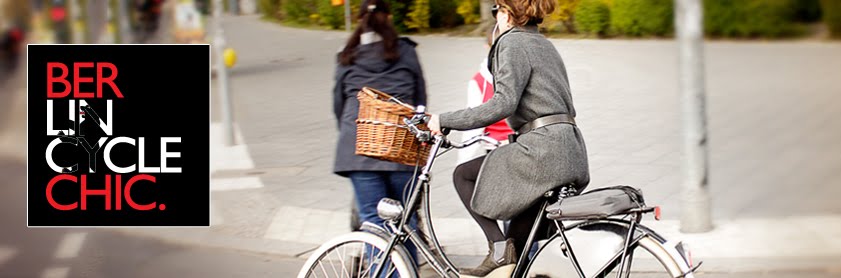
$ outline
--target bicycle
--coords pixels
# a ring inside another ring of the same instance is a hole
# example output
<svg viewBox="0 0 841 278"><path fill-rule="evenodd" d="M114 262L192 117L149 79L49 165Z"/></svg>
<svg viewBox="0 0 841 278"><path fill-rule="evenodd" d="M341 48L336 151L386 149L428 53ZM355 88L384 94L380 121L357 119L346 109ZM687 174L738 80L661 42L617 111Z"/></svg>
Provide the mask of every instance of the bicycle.
<svg viewBox="0 0 841 278"><path fill-rule="evenodd" d="M537 217L525 244L534 248L524 248L516 264L505 272L503 277L605 277L615 272L616 277L628 277L631 273L631 267L636 251L645 251L656 260L670 277L694 277L694 273L701 264L693 265L687 248L681 242L673 243L640 223L644 214L655 213L655 219L660 220L660 208L644 206L641 192L636 191L633 197L636 207L614 207L587 208L586 204L594 200L606 203L602 195L609 190L602 188L580 194L571 186L561 186L546 193ZM451 149L467 147L478 142L500 145L497 140L483 135L476 136L460 143L449 142L444 134L433 136L427 131L420 130L417 126L428 120L423 107L419 105L413 118L404 120L405 126L422 142L431 143L431 151L420 174L412 185L406 208L397 200L383 198L377 208L379 216L385 220L386 228L367 223L361 225L361 231L342 235L327 241L314 251L300 271L298 277L418 277L419 269L405 247L405 242L409 241L417 247L418 253L440 277L461 277L456 267L443 251L434 230L430 216L424 219L428 241L422 238L406 222L422 203L420 210L429 216L430 180L430 171L436 158ZM538 241L538 226L545 221L551 222L555 228L550 236ZM589 247L576 253L570 238L581 238L583 243L575 243L579 246ZM632 190L632 187L620 187L619 190ZM568 261L567 267L563 267L562 261Z"/></svg>

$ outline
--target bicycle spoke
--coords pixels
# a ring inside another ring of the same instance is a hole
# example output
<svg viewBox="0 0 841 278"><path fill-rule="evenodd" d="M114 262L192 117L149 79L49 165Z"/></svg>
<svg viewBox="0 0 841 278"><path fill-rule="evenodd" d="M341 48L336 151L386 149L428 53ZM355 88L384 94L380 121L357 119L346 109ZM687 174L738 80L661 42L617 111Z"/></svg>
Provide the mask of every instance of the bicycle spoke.
<svg viewBox="0 0 841 278"><path fill-rule="evenodd" d="M340 264L342 267L343 272L341 277L344 277L345 274L347 274L348 278L351 278L349 272L348 274L348 269L346 265L345 264L344 258L346 254L345 253L347 247L343 246L341 247L342 251L340 253L339 251L339 256Z"/></svg>
<svg viewBox="0 0 841 278"><path fill-rule="evenodd" d="M363 257L368 255L368 259L366 264L365 262L365 271L363 276L361 273L360 277L366 277L370 275L369 273L372 271L373 256L373 252L366 252L368 251L367 243L365 247L363 250ZM373 251L373 247L372 250Z"/></svg>
<svg viewBox="0 0 841 278"><path fill-rule="evenodd" d="M365 257L364 256L365 244L363 244L363 246L358 257L359 258L357 270L355 274L360 276L357 277L362 277L361 275L362 271L362 267L364 262Z"/></svg>
<svg viewBox="0 0 841 278"><path fill-rule="evenodd" d="M331 269L332 269L334 274L336 274L335 278L336 277L339 277L338 271L336 269L334 264L331 264Z"/></svg>
<svg viewBox="0 0 841 278"><path fill-rule="evenodd" d="M367 269L366 270L365 275L360 277L368 277L374 275L376 270L378 266L386 263L387 257L383 251L378 249L373 249L368 253L369 260L366 264ZM385 265L384 266L384 270L387 270ZM376 251L376 255L374 254Z"/></svg>
<svg viewBox="0 0 841 278"><path fill-rule="evenodd" d="M321 267L322 273L323 273L325 277L330 277L327 274L326 270L323 265L323 263L319 263L320 269Z"/></svg>

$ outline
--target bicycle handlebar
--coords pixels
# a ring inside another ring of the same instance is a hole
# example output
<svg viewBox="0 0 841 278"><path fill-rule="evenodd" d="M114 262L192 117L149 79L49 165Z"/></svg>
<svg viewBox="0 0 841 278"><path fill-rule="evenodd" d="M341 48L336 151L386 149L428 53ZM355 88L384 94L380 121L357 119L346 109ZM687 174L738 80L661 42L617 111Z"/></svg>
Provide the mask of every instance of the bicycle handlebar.
<svg viewBox="0 0 841 278"><path fill-rule="evenodd" d="M409 119L404 119L404 123L406 124L409 131L413 133L420 142L428 142L432 140L436 141L440 140L443 147L450 147L459 149L464 148L479 142L484 142L492 145L497 148L500 145L499 141L491 137L484 135L478 135L468 139L460 143L455 143L446 139L446 135L438 135L432 136L430 131L421 130L418 125L429 122L429 117L425 112L425 106L418 106L413 117ZM448 131L444 134L450 133Z"/></svg>
<svg viewBox="0 0 841 278"><path fill-rule="evenodd" d="M458 149L470 146L478 142L484 142L490 144L495 147L497 147L500 145L499 141L491 137L484 135L478 135L460 143L455 143L447 141L448 145Z"/></svg>

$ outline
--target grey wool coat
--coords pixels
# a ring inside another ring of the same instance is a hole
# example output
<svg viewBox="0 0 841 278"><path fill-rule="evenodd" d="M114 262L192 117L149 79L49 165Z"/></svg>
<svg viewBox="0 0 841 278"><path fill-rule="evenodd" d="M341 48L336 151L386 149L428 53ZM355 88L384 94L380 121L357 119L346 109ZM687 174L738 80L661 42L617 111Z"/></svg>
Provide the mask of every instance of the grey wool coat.
<svg viewBox="0 0 841 278"><path fill-rule="evenodd" d="M512 29L502 34L496 41L491 50L489 62L494 77L495 93L489 101L477 107L441 114L439 120L442 128L465 130L486 126L505 118L512 129L517 130L523 125L539 117L555 114L565 114L576 115L565 67L560 55L553 45L542 35L538 33L536 26L525 26ZM545 192L562 185L573 184L581 190L589 184L589 171L585 143L578 127L567 124L555 124L535 129L517 138L516 142L499 147L487 155L481 168L471 203L472 208L479 214L493 219L508 220L537 203Z"/></svg>
<svg viewBox="0 0 841 278"><path fill-rule="evenodd" d="M419 60L415 49L416 43L407 38L402 38L398 40L399 59L391 64L383 58L384 47L382 42L376 42L365 44L360 44L357 48L354 63L350 65L344 65L338 64L335 73L335 84L333 92L333 109L337 122L339 133L333 169L335 174L347 177L351 171L413 171L414 167L357 155L355 153L357 127L355 122L358 117L359 103L357 99L357 93L364 87L375 88L412 105L425 105L427 96L425 82Z"/></svg>

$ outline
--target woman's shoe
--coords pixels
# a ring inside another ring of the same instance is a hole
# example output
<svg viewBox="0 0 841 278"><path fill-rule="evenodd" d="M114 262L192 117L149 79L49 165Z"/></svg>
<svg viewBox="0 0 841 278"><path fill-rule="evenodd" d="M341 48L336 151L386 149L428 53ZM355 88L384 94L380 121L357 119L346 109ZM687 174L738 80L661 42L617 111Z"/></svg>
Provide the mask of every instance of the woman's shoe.
<svg viewBox="0 0 841 278"><path fill-rule="evenodd" d="M459 271L460 277L468 278L481 277L510 277L511 273L513 273L514 267L517 261L517 254L513 243L513 239L509 239L505 241L495 242L489 242L489 253L480 265L475 268L469 269L462 269Z"/></svg>

